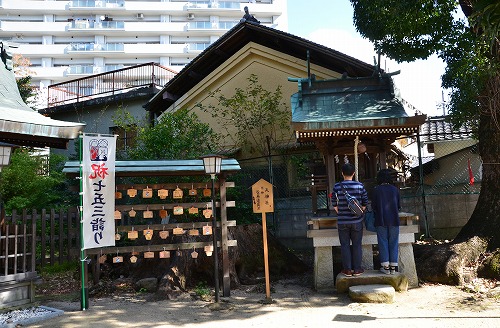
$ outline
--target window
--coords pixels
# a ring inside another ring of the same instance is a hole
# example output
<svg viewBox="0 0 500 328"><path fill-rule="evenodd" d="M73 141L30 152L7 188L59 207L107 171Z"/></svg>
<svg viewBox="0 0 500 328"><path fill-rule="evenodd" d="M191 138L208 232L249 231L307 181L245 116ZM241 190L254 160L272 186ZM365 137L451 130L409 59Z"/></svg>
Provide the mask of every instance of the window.
<svg viewBox="0 0 500 328"><path fill-rule="evenodd" d="M110 133L118 135L117 139L117 143L116 147L117 151L127 151L129 148L134 146L136 142L137 132L137 127L134 125L130 125L125 128L116 126L110 128Z"/></svg>

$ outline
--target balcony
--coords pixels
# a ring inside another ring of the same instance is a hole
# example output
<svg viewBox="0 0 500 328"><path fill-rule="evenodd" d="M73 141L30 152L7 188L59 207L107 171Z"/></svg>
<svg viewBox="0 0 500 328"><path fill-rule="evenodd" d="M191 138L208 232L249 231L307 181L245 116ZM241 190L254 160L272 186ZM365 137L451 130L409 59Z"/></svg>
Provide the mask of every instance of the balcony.
<svg viewBox="0 0 500 328"><path fill-rule="evenodd" d="M93 74L94 70L94 65L70 65L66 73L66 76L79 75L86 75Z"/></svg>
<svg viewBox="0 0 500 328"><path fill-rule="evenodd" d="M69 29L75 30L100 29L108 29L123 30L125 25L123 21L91 21L84 19L85 20L80 20L72 21L70 25Z"/></svg>
<svg viewBox="0 0 500 328"><path fill-rule="evenodd" d="M185 51L189 53L199 53L203 51L208 47L210 46L210 43L190 43L185 46Z"/></svg>
<svg viewBox="0 0 500 328"><path fill-rule="evenodd" d="M241 3L239 2L235 2L223 1L219 2L205 1L199 1L197 2L190 2L185 5L185 9L188 11L202 11L206 10L215 11L219 9L223 9L227 10L228 9L241 10Z"/></svg>
<svg viewBox="0 0 500 328"><path fill-rule="evenodd" d="M72 10L81 8L86 9L92 8L95 9L102 8L109 9L118 8L122 8L126 5L124 0L101 0L103 1L97 0L74 0L69 2L68 9Z"/></svg>
<svg viewBox="0 0 500 328"><path fill-rule="evenodd" d="M68 53L81 52L85 53L90 52L124 52L124 44L122 43L94 44L96 43L74 43L70 45L69 44Z"/></svg>
<svg viewBox="0 0 500 328"><path fill-rule="evenodd" d="M124 68L56 84L48 86L48 108L52 107L89 100L101 97L114 95L127 92L134 89L148 87L155 87L162 88L176 73L176 72L155 63L149 63L140 65ZM92 74L93 66L91 65L69 66L68 74ZM115 65L107 65L106 70L111 68Z"/></svg>
<svg viewBox="0 0 500 328"><path fill-rule="evenodd" d="M188 22L187 25L187 29L188 31L197 30L228 30L238 24L238 22L225 22L213 23L205 21L196 21L192 22Z"/></svg>

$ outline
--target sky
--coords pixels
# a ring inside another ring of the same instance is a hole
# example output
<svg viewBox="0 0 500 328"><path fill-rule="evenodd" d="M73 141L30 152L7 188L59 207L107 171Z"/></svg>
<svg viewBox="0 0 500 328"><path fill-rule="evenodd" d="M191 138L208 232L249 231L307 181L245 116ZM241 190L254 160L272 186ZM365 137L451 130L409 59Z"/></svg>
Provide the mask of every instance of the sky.
<svg viewBox="0 0 500 328"><path fill-rule="evenodd" d="M353 23L353 10L349 0L287 0L288 10L288 32L295 35L323 45L370 64L374 63L375 52L373 46L367 39L363 39L356 30ZM421 112L430 116L443 115L442 105L443 99L440 76L444 73L445 64L437 56L433 56L428 59L409 63L398 63L385 57L381 58L381 67L387 72L402 71L399 75L393 76L396 86L400 90L402 98L411 104ZM444 100L447 100L445 92Z"/></svg>

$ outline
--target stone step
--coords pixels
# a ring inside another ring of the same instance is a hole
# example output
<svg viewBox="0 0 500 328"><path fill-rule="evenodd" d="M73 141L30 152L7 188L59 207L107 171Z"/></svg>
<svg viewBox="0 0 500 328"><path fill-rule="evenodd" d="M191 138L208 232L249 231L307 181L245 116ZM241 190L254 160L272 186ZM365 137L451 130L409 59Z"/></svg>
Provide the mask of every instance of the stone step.
<svg viewBox="0 0 500 328"><path fill-rule="evenodd" d="M372 285L358 285L349 287L349 295L352 300L357 302L364 303L393 303L395 295L395 289L389 285L374 284Z"/></svg>
<svg viewBox="0 0 500 328"><path fill-rule="evenodd" d="M398 272L392 275L388 275L376 270L366 270L362 275L358 276L347 277L342 274L338 274L336 278L336 288L337 292L342 293L347 293L350 286L365 285L372 285L376 284L383 285L389 285L393 287L396 291L407 291L409 282L407 277L403 274Z"/></svg>

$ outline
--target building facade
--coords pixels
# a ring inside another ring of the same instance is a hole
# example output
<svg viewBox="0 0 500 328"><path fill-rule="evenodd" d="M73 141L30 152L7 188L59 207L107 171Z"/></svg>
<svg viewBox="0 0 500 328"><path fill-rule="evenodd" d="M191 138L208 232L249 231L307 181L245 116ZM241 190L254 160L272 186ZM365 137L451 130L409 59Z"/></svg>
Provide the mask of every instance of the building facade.
<svg viewBox="0 0 500 328"><path fill-rule="evenodd" d="M0 39L19 44L17 52L30 60L33 83L40 88L42 99L46 97L46 88L53 84L149 62L158 63L167 68L179 71L202 51L240 21L244 14L245 6L263 25L287 31L287 17L286 0L193 0L189 1L173 0L0 0Z"/></svg>

